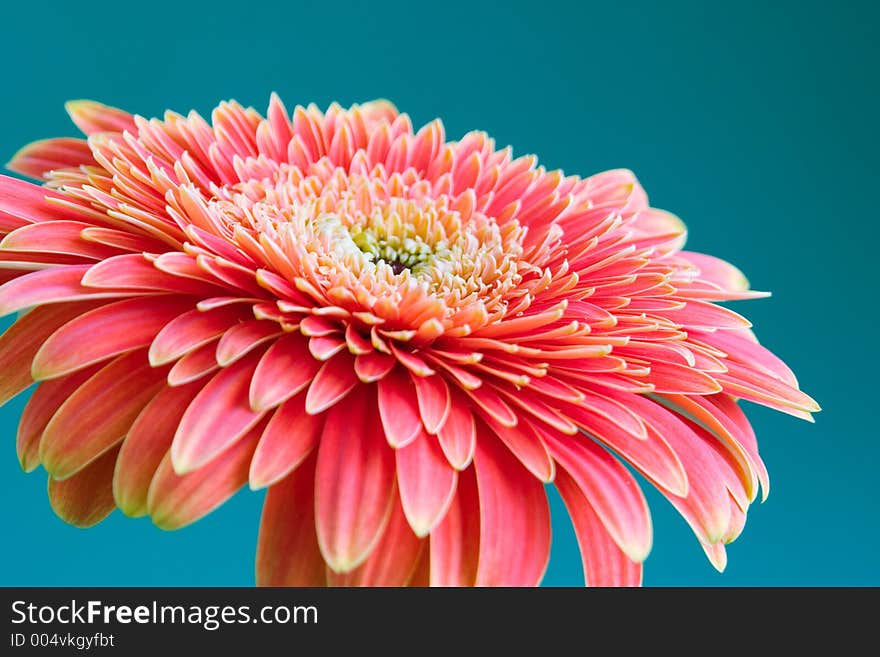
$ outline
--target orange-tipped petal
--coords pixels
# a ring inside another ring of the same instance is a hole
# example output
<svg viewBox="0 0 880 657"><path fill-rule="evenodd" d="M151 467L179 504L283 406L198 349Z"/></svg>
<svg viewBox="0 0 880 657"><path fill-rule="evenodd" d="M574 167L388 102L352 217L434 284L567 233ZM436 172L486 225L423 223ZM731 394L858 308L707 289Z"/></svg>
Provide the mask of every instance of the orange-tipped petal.
<svg viewBox="0 0 880 657"><path fill-rule="evenodd" d="M350 572L362 564L373 550L381 537L391 512L395 496L395 472L394 453L385 440L377 414L369 407L376 402L362 392L353 396L346 405L336 405L328 412L318 451L315 488L315 502L318 539L324 559L332 570L338 573Z"/></svg>
<svg viewBox="0 0 880 657"><path fill-rule="evenodd" d="M260 427L257 427L232 445L210 462L196 470L183 475L177 474L173 466L170 451L165 455L150 485L147 502L149 515L157 526L167 530L178 529L194 522L212 511L237 492L247 481L249 464L260 434Z"/></svg>
<svg viewBox="0 0 880 657"><path fill-rule="evenodd" d="M133 116L127 112L92 100L72 100L65 103L65 108L76 126L84 133L88 135L93 133L135 131L136 125Z"/></svg>
<svg viewBox="0 0 880 657"><path fill-rule="evenodd" d="M74 474L119 442L126 434L137 416L163 384L164 372L152 369L148 364L145 351L131 352L112 361L80 386L58 409L46 427L40 441L40 459L47 471L56 479L64 479Z"/></svg>
<svg viewBox="0 0 880 657"><path fill-rule="evenodd" d="M135 518L147 514L147 500L150 483L171 445L173 437L183 414L201 388L199 383L178 387L165 387L145 406L132 425L120 448L113 478L113 495L117 505L124 514Z"/></svg>
<svg viewBox="0 0 880 657"><path fill-rule="evenodd" d="M84 528L90 527L100 522L114 510L115 506L112 490L112 477L118 449L112 449L69 478L62 481L49 477L48 490L50 504L57 515L66 522L77 527Z"/></svg>

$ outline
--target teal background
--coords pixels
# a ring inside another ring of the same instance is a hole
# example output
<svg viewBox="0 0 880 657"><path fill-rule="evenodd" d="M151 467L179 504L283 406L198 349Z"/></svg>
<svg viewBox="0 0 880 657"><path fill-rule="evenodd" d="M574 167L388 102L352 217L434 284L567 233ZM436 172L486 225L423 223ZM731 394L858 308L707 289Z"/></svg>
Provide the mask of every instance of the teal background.
<svg viewBox="0 0 880 657"><path fill-rule="evenodd" d="M479 127L520 153L537 152L546 166L584 175L617 166L635 169L655 205L679 214L690 227L689 247L727 258L743 268L756 288L773 290L774 298L735 305L752 319L763 342L792 364L803 386L824 407L814 426L756 406L748 406L774 485L768 502L753 507L745 533L730 548L726 574L715 573L685 524L659 496L648 489L655 525L655 547L645 566L647 585L878 585L878 433L876 425L877 327L877 225L878 11L872 3L448 2L336 2L239 3L8 3L0 27L4 58L0 113L0 158L33 139L76 134L61 106L66 99L93 98L153 117L167 108L208 112L218 100L232 97L263 110L273 89L289 104L351 102L387 96L419 124L440 115L451 139ZM47 505L44 474L23 475L17 464L13 440L23 397L1 409L0 494L4 527L0 550L0 585L249 585L262 495L245 492L191 528L170 534L116 513L98 527L83 532L61 523ZM546 585L582 584L574 536L554 494L554 547Z"/></svg>

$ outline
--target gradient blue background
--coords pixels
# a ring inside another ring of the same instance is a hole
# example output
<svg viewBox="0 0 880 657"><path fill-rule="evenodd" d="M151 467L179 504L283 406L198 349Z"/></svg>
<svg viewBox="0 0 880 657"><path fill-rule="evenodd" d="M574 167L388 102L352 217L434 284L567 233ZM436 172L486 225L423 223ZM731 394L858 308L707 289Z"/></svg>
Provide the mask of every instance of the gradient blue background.
<svg viewBox="0 0 880 657"><path fill-rule="evenodd" d="M647 585L879 585L876 549L878 538L877 324L878 40L877 11L868 2L830 3L609 3L350 2L338 1L230 4L156 3L10 3L5 7L0 36L5 52L0 110L0 158L35 138L76 134L61 108L67 98L95 98L151 117L169 109L208 112L218 99L233 97L263 110L273 89L289 104L390 98L419 124L440 115L451 139L479 127L520 153L537 152L545 165L584 175L612 167L634 168L655 204L679 214L690 225L690 247L730 259L745 271L756 288L773 290L774 298L736 305L752 319L762 340L793 365L803 385L824 407L814 426L752 405L748 409L774 482L769 501L753 508L744 534L729 548L730 564L724 575L714 572L685 524L655 492L647 491L654 512L655 546L645 568ZM253 557L262 495L245 492L193 527L170 534L116 513L96 528L78 531L54 517L46 499L44 474L22 474L14 452L15 426L25 400L20 397L1 409L0 496L4 526L0 550L0 585L247 585L253 582ZM545 584L582 584L574 536L554 495L554 550Z"/></svg>

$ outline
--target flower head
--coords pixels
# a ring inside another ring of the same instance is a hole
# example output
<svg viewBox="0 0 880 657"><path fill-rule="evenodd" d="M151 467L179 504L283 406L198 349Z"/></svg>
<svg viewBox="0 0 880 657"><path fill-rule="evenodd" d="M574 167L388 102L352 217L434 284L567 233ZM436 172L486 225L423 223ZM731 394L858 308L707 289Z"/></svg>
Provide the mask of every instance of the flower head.
<svg viewBox="0 0 880 657"><path fill-rule="evenodd" d="M657 487L688 521L715 567L724 569L726 545L741 532L749 504L770 486L752 430L736 400L747 399L807 419L817 408L785 365L757 342L746 319L716 302L758 297L737 268L710 256L683 251L685 227L670 213L653 209L631 171L617 170L582 179L544 170L532 156L515 158L480 131L448 143L439 120L418 130L387 101L289 112L273 95L266 118L233 102L219 104L209 123L195 113L150 120L93 102L69 102L67 111L88 139L48 139L23 148L8 167L46 182L44 187L0 177L0 314L27 310L0 339L0 402L39 382L22 415L16 447L25 471L44 465L54 510L73 525L92 526L117 507L130 516L149 515L160 528L180 528L210 512L246 484L267 491L257 553L258 584L535 585L549 560L550 521L544 483L555 483L573 519L588 585L638 585L653 536L645 498L624 461Z"/></svg>

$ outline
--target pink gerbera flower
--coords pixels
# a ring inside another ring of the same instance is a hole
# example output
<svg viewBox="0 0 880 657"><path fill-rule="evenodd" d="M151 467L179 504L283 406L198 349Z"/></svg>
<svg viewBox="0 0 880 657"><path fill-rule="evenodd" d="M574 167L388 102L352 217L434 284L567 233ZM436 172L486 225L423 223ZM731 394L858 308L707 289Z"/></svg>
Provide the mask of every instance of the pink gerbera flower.
<svg viewBox="0 0 880 657"><path fill-rule="evenodd" d="M552 532L544 484L555 483L572 517L589 585L639 585L653 536L647 504L625 461L659 489L687 520L715 567L724 569L726 545L741 532L749 505L769 483L753 433L736 400L747 399L805 419L818 409L784 364L756 341L745 318L714 302L757 297L737 268L710 256L682 251L685 229L675 216L652 208L632 173L621 169L582 179L539 168L533 156L515 158L479 131L449 143L438 120L414 132L409 119L384 100L325 111L297 106L292 118L274 95L266 118L233 102L219 104L209 124L195 112L150 120L92 102L70 102L67 111L89 139L51 139L26 146L10 163L11 170L47 181L44 187L0 177L0 314L23 313L0 339L0 402L39 382L21 417L16 448L24 470L47 469L51 504L58 515L78 527L96 524L116 507L132 517L147 514L163 529L181 528L210 512L244 486L267 489L256 562L259 585L536 585L547 565Z"/></svg>

